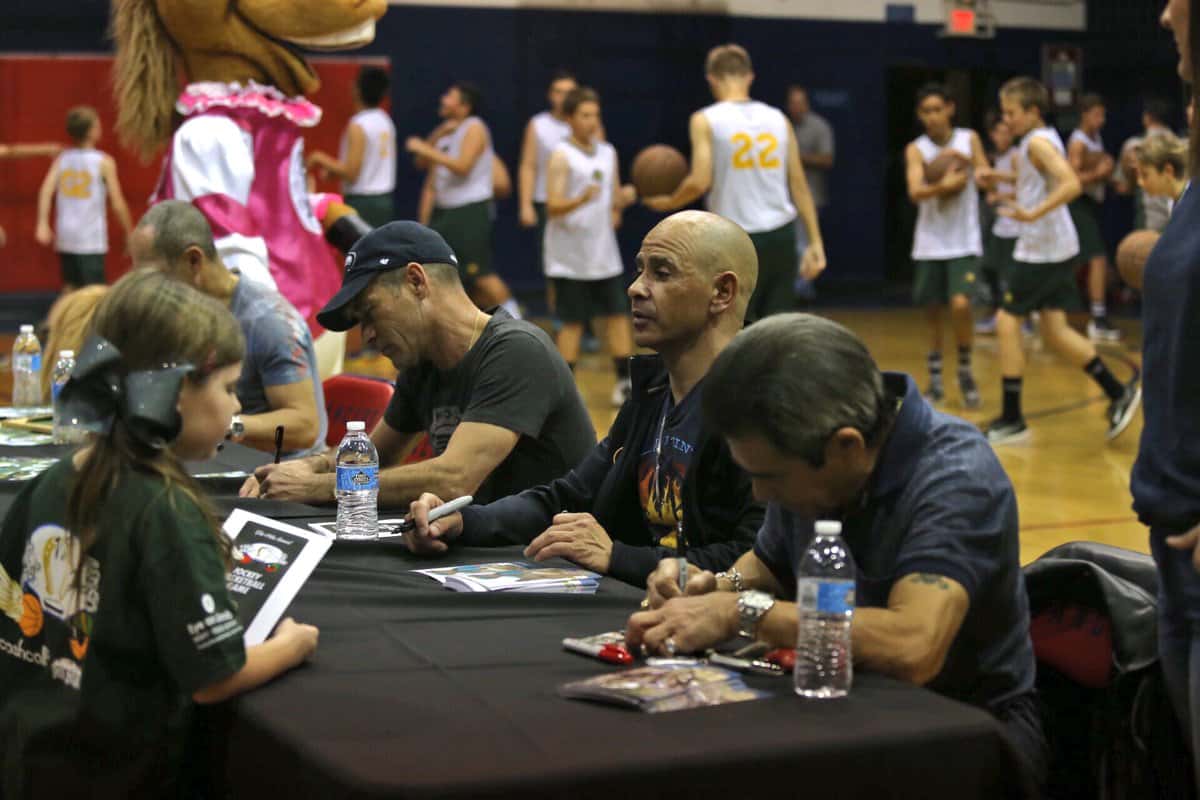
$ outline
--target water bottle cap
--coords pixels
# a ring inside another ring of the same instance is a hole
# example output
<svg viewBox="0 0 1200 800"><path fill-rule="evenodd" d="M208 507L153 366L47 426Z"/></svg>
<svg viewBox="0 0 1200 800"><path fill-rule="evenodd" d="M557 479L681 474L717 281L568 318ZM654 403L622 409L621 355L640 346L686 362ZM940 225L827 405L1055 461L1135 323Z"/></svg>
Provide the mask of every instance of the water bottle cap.
<svg viewBox="0 0 1200 800"><path fill-rule="evenodd" d="M365 431L365 421L348 421L346 424L346 432L358 432Z"/></svg>
<svg viewBox="0 0 1200 800"><path fill-rule="evenodd" d="M19 332L23 334L28 333L33 333L35 327L31 324L21 324L19 330Z"/></svg>
<svg viewBox="0 0 1200 800"><path fill-rule="evenodd" d="M59 350L59 358L63 359L67 358L72 359L74 358L75 354L73 350Z"/></svg>
<svg viewBox="0 0 1200 800"><path fill-rule="evenodd" d="M840 521L828 520L823 520L815 522L815 533L818 535L840 535L842 532L842 524Z"/></svg>

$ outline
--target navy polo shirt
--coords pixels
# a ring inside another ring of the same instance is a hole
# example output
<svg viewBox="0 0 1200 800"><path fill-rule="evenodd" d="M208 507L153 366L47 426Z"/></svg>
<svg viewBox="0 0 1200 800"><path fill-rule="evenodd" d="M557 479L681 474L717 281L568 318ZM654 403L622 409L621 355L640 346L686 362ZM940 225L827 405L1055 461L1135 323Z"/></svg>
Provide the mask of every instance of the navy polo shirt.
<svg viewBox="0 0 1200 800"><path fill-rule="evenodd" d="M1015 494L1010 481L985 438L976 428L957 418L932 410L907 374L884 373L885 388L895 397L903 399L895 423L879 454L877 465L859 502L843 519L843 535L857 564L857 605L886 608L892 585L914 572L942 575L963 585L971 603L942 670L928 687L956 699L991 709L1034 688L1035 662L1029 631L1028 601L1019 561L1019 527ZM794 599L796 569L813 536L813 521L801 518L774 503L770 504L753 550L783 586L788 599Z"/></svg>
<svg viewBox="0 0 1200 800"><path fill-rule="evenodd" d="M1200 523L1200 373L1196 362L1200 344L1200 192L1190 186L1175 208L1164 231L1145 265L1143 284L1143 382L1144 426L1131 480L1134 508L1141 522L1153 528L1182 531Z"/></svg>

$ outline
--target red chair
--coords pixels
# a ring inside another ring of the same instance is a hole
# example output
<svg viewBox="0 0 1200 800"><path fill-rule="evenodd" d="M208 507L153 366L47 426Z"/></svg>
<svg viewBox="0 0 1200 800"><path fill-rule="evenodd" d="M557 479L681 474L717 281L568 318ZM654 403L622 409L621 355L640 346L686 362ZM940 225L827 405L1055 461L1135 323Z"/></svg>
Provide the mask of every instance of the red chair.
<svg viewBox="0 0 1200 800"><path fill-rule="evenodd" d="M363 420L368 434L382 417L394 393L394 387L390 382L378 379L343 374L332 377L324 381L323 388L328 419L328 428L325 442L328 446L336 447L344 436L347 421Z"/></svg>

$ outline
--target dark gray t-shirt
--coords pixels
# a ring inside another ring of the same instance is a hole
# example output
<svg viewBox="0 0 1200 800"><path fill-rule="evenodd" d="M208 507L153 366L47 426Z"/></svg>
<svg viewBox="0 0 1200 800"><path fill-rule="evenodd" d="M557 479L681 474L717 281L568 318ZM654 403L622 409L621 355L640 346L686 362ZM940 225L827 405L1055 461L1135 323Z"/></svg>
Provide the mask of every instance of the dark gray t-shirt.
<svg viewBox="0 0 1200 800"><path fill-rule="evenodd" d="M534 324L512 318L506 311L496 310L476 343L456 366L443 373L427 362L402 373L396 383L396 390L385 414L385 422L395 430L403 433L428 432L435 455L442 455L460 421L496 425L520 434L516 447L474 493L475 503L486 503L563 476L588 454L596 442L595 431L571 373L548 336Z"/></svg>
<svg viewBox="0 0 1200 800"><path fill-rule="evenodd" d="M242 327L246 342L246 355L237 385L237 394L242 407L241 413L249 415L272 411L266 395L266 388L308 381L312 387L318 424L318 434L310 446L289 456L306 455L323 449L328 422L312 336L307 324L296 309L279 292L242 276L236 285L231 301L231 311Z"/></svg>
<svg viewBox="0 0 1200 800"><path fill-rule="evenodd" d="M857 563L857 605L885 608L893 583L913 573L935 573L960 583L968 594L970 606L942 670L928 688L988 709L1033 689L1036 665L1030 637L1028 602L1019 560L1019 528L1015 493L1005 472L981 433L966 422L930 409L910 377L885 372L885 385L904 401L860 504L843 519L843 535ZM753 550L784 587L789 599L794 598L796 569L813 536L813 523L771 503Z"/></svg>
<svg viewBox="0 0 1200 800"><path fill-rule="evenodd" d="M831 126L820 114L810 111L800 123L794 125L798 148L801 155L835 155L835 141ZM806 167L805 172L815 206L820 209L828 205L829 199L827 183L827 170Z"/></svg>

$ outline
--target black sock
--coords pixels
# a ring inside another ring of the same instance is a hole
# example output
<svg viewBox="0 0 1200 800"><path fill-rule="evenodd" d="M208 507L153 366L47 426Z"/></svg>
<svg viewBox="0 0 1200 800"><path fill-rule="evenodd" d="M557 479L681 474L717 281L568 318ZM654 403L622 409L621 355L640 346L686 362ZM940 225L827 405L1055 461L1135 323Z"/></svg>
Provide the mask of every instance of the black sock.
<svg viewBox="0 0 1200 800"><path fill-rule="evenodd" d="M958 348L958 367L960 371L970 371L971 367L971 363L972 351L970 346L960 346Z"/></svg>
<svg viewBox="0 0 1200 800"><path fill-rule="evenodd" d="M614 357L613 362L616 375L618 380L627 380L630 376L629 357Z"/></svg>
<svg viewBox="0 0 1200 800"><path fill-rule="evenodd" d="M1115 377L1102 361L1100 357L1096 356L1085 365L1084 369L1100 386L1111 400L1119 399L1123 395L1125 388Z"/></svg>
<svg viewBox="0 0 1200 800"><path fill-rule="evenodd" d="M1005 376L1002 380L1003 398L1003 404L1002 419L1007 422L1014 422L1022 419L1021 398L1023 379L1019 377L1011 378Z"/></svg>
<svg viewBox="0 0 1200 800"><path fill-rule="evenodd" d="M942 357L941 353L937 351L933 351L928 354L927 361L929 373L930 373L931 381L940 383L942 378Z"/></svg>

